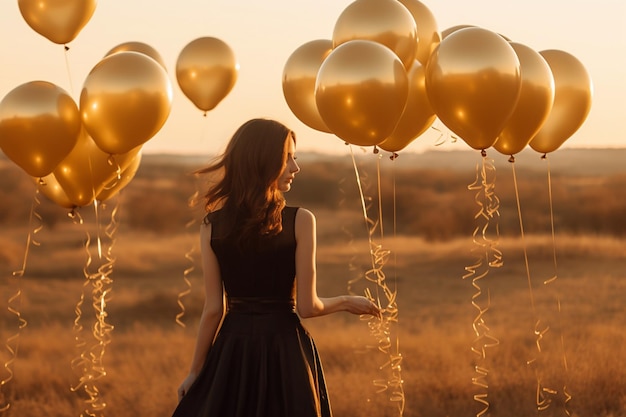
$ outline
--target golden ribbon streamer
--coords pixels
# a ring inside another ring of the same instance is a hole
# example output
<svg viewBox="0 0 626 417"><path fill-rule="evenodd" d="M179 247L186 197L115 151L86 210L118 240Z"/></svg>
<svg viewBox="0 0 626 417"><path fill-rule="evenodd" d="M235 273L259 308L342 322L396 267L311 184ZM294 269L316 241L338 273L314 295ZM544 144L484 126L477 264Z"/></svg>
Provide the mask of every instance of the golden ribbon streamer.
<svg viewBox="0 0 626 417"><path fill-rule="evenodd" d="M175 319L176 323L185 329L186 325L182 320L186 312L185 306L183 300L187 296L192 293L192 284L189 277L196 267L195 264L194 256L198 251L197 244L193 244L190 250L185 253L185 259L189 262L189 266L183 270L183 281L185 285L185 289L179 292L177 296L177 303L180 309L179 313L176 314ZM192 207L195 205L200 193L196 190L192 196L188 200L188 207ZM186 229L189 229L197 223L196 219L192 219L185 225Z"/></svg>
<svg viewBox="0 0 626 417"><path fill-rule="evenodd" d="M446 128L440 128L432 124L430 129L434 130L439 133L435 141L434 146L440 146L445 144L449 139L451 143L455 143L458 141L458 137L453 134Z"/></svg>
<svg viewBox="0 0 626 417"><path fill-rule="evenodd" d="M490 293L488 287L486 293L486 300L483 300L484 296L480 281L487 277L490 269L502 266L502 253L497 248L499 233L499 200L495 193L495 166L492 160L486 158L486 152L482 151L482 164L476 166L476 180L468 186L468 190L476 191L475 201L479 208L475 216L476 226L473 232L473 244L472 253L476 255L476 262L472 265L465 267L466 273L462 279L472 278L472 285L476 291L472 296L472 305L478 312L473 321L472 326L476 337L470 350L477 355L475 370L476 375L472 379L472 383L483 390L474 395L473 399L482 406L476 415L478 417L485 415L489 411L488 391L489 387L488 380L490 371L487 365L487 349L499 345L499 340L491 334L491 329L487 326L485 317L490 305ZM489 236L490 231L495 235L493 237Z"/></svg>
<svg viewBox="0 0 626 417"><path fill-rule="evenodd" d="M534 298L534 294L529 265L527 248L523 223L523 219L517 179L515 168L515 159L513 155L509 159L512 169L512 175L517 206L519 224L520 226L520 234L522 242L524 259L532 313L535 324L533 332L536 338L535 343L537 350L537 357L529 359L527 363L534 372L536 380L536 406L539 411L547 410L552 403L551 394L556 393L555 390L544 385L544 379L542 370L539 364L542 356L542 341L550 329L549 325L543 323L537 311Z"/></svg>
<svg viewBox="0 0 626 417"><path fill-rule="evenodd" d="M87 230L84 246L87 257L83 271L85 280L80 298L75 307L75 314L74 327L76 347L81 350L80 355L72 360L72 369L79 372L79 382L70 388L75 392L82 390L87 396L86 402L87 408L82 412L81 416L95 417L106 408L106 402L102 399L96 383L107 374L103 362L106 348L112 339L111 333L115 327L107 322L108 314L106 310L107 304L111 297L113 281L110 276L116 261L113 252L118 227L117 214L120 200L116 200L116 205L111 213L111 220L105 228L105 234L108 243L103 261L94 274L89 270L93 260L91 256L91 236ZM95 320L90 330L94 340L90 345L82 335L83 329L81 322L83 318L82 307L84 303L86 289L91 283L91 306L95 315ZM96 224L98 231L98 252L101 256L101 244L99 233L101 227L99 219ZM97 220L98 219L97 206L95 206ZM80 218L79 223L83 224Z"/></svg>
<svg viewBox="0 0 626 417"><path fill-rule="evenodd" d="M375 222L367 214L368 205L365 199L361 177L351 145L350 147L351 155L362 207L365 224L368 232L368 237L372 266L360 279L364 279L367 283L374 284L375 296L369 287L365 289L365 296L374 301L381 307L381 317L367 316L362 316L363 320L367 321L368 327L377 344L371 347L388 356L387 361L379 366L380 370L388 369L388 377L375 379L373 383L378 394L389 390L389 400L396 404L400 416L404 414L405 398L401 372L403 356L399 351L399 336L393 331L398 322L397 290L389 287L383 270L391 252L374 242L374 236L379 230L381 241L384 237L383 224L381 183L380 176L380 156L377 157L378 213L378 218ZM350 290L357 280L351 280L348 284Z"/></svg>
<svg viewBox="0 0 626 417"><path fill-rule="evenodd" d="M353 283L360 280L360 273L359 268L356 263L357 255L358 252L354 244L354 235L350 229L342 221L341 226L341 231L346 235L347 241L347 245L351 252L351 256L348 260L347 269L353 277L348 280L348 292L352 294L351 287ZM344 177L339 180L339 187L338 191L341 196L338 202L338 206L341 210L347 203L346 192L343 185L348 180ZM346 142L346 146L350 144Z"/></svg>
<svg viewBox="0 0 626 417"><path fill-rule="evenodd" d="M569 404L572 398L567 387L570 379L565 346L561 314L561 299L558 291L555 288L555 299L557 310L557 318L560 335L560 345L565 381L562 390L564 397L564 411L568 417L571 415ZM550 163L546 153L541 158L547 162L547 179L549 199L550 222L551 228L552 246L554 270L554 276L544 282L544 285L557 286L558 269L556 249L556 238L554 221L553 200Z"/></svg>
<svg viewBox="0 0 626 417"><path fill-rule="evenodd" d="M31 245L36 246L40 246L40 242L36 239L36 235L43 229L42 217L37 210L41 203L39 197L39 189L36 187L29 216L29 229L26 240L26 245L22 262L21 269L13 272L11 276L17 280L17 290L9 297L7 305L7 310L15 316L17 325L16 331L6 339L5 348L9 353L10 356L8 360L4 362L4 368L8 375L0 381L0 413L7 411L11 405L10 400L7 400L5 390L9 383L13 379L14 373L13 367L18 355L21 331L26 327L28 323L21 313L22 294L21 281L25 273Z"/></svg>

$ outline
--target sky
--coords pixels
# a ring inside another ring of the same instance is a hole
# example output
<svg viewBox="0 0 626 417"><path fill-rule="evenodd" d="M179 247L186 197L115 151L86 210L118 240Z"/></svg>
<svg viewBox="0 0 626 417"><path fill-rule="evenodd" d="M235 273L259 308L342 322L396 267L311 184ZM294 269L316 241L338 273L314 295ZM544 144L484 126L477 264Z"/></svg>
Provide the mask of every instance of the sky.
<svg viewBox="0 0 626 417"><path fill-rule="evenodd" d="M148 44L158 51L165 62L174 93L171 113L162 129L143 146L144 152L204 155L221 151L236 128L250 118L261 117L275 118L295 130L298 138L298 151L342 154L347 151L344 142L331 134L316 131L303 124L289 109L282 92L282 72L287 59L302 44L317 39L331 39L335 21L352 0L182 0L105 0L98 2L94 15L65 51L63 46L52 42L29 27L20 13L17 0L5 0L0 3L0 99L21 84L37 80L49 81L66 90L78 103L83 83L89 72L113 47L126 42L136 41ZM626 147L626 137L624 101L626 93L626 3L622 0L535 0L513 1L491 0L423 0L434 16L440 31L456 25L473 25L494 31L536 50L559 49L578 57L590 74L593 84L593 100L591 110L583 126L563 144L561 148ZM235 53L240 68L234 89L206 116L186 98L177 84L175 69L178 54L189 42L204 36L216 37L227 43ZM447 149L460 150L471 149L468 145L430 129L401 152ZM434 125L446 132L446 128L437 120Z"/></svg>

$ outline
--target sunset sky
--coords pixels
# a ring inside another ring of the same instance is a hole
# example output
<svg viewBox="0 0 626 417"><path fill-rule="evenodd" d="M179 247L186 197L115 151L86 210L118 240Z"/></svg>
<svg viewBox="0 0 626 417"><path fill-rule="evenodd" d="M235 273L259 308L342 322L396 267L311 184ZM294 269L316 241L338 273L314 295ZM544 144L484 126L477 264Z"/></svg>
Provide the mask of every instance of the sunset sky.
<svg viewBox="0 0 626 417"><path fill-rule="evenodd" d="M147 43L159 51L165 61L175 93L171 114L162 130L143 146L145 152L204 154L221 150L233 131L245 120L255 117L276 118L296 130L299 138L299 150L332 153L346 153L344 142L332 135L318 132L301 123L289 110L282 93L281 78L284 65L291 53L302 44L315 39L331 39L335 21L351 0L215 0L156 1L140 0L104 0L99 2L92 18L69 46L69 51L38 34L27 25L19 11L17 0L6 0L0 3L0 52L2 69L0 75L0 98L22 83L38 80L49 81L68 91L77 102L85 77L110 49L124 42L137 41ZM530 0L513 2L498 0L440 0L423 3L433 12L440 30L462 24L479 26L496 32L536 50L559 49L576 56L591 74L594 91L592 109L584 125L562 147L626 147L624 100L626 96L626 3L622 0L599 0L592 2L577 0ZM175 77L175 64L179 53L190 41L203 36L217 37L231 46L240 64L238 80L230 94L206 117L182 94ZM431 149L470 149L463 141L437 147L438 132L431 130L412 143L405 151L419 151ZM438 120L434 126L443 127Z"/></svg>

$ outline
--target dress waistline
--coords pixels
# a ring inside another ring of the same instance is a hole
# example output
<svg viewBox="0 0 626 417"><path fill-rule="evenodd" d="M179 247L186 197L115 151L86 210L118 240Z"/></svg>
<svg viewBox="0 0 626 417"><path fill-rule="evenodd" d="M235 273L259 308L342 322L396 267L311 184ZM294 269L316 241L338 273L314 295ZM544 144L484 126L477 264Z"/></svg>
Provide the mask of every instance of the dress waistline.
<svg viewBox="0 0 626 417"><path fill-rule="evenodd" d="M261 297L228 297L227 300L228 312L255 313L268 313L291 312L295 311L295 301L292 299L276 299Z"/></svg>

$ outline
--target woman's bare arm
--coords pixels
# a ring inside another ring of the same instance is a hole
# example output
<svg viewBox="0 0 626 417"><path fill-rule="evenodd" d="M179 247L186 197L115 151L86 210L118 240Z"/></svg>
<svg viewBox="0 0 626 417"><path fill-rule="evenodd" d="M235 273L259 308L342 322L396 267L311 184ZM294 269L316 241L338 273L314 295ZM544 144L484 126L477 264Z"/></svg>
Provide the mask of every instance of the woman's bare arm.
<svg viewBox="0 0 626 417"><path fill-rule="evenodd" d="M308 210L301 208L296 213L295 228L297 245L296 252L296 272L297 310L299 315L304 318L326 315L341 311L345 311L355 314L365 314L380 315L380 310L374 303L365 297L348 295L325 298L320 298L317 293L316 280L316 224L314 215Z"/></svg>
<svg viewBox="0 0 626 417"><path fill-rule="evenodd" d="M222 319L224 312L223 290L218 261L210 245L211 233L211 225L202 224L200 233L202 265L203 269L203 276L205 288L205 299L197 336L196 344L188 376L178 389L179 399L183 396L196 378L203 365L209 349L212 344Z"/></svg>

